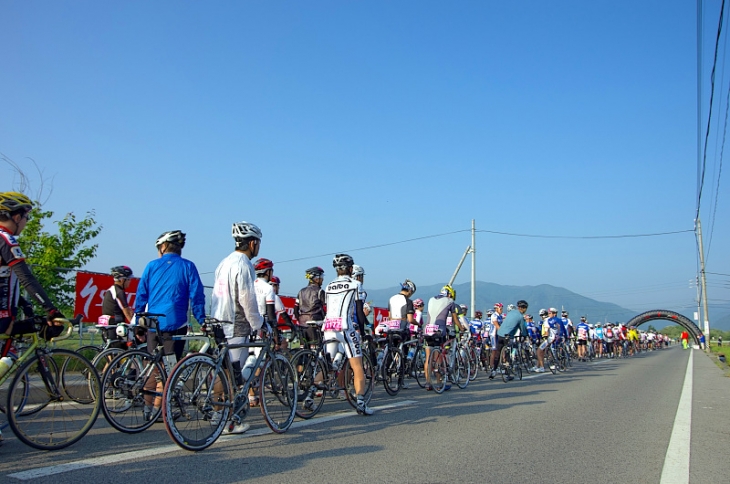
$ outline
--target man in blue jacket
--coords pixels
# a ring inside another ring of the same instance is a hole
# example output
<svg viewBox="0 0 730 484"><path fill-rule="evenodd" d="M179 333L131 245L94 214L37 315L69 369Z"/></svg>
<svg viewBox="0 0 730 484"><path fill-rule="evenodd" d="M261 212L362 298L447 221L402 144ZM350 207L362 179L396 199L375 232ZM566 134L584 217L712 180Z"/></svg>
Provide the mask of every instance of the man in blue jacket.
<svg viewBox="0 0 730 484"><path fill-rule="evenodd" d="M491 362L492 370L490 374L490 379L494 378L496 371L499 356L503 347L512 336L513 338L519 329L521 336L526 336L528 333L524 314L528 307L528 303L523 300L517 301L517 311L509 311L504 319L497 332L497 346L496 351L491 354ZM510 380L514 378L510 376Z"/></svg>
<svg viewBox="0 0 730 484"><path fill-rule="evenodd" d="M195 319L202 324L205 317L205 301L204 288L197 269L194 263L181 257L181 251L185 244L185 234L178 230L163 233L156 242L159 258L152 261L145 268L137 289L135 311L163 314L166 316L159 318L159 334L151 331L148 337L148 349L152 352L158 343L158 338L162 339L165 355L174 354L178 360L182 357L185 341L173 342L170 337L174 335L184 335L187 331L187 315L190 304Z"/></svg>

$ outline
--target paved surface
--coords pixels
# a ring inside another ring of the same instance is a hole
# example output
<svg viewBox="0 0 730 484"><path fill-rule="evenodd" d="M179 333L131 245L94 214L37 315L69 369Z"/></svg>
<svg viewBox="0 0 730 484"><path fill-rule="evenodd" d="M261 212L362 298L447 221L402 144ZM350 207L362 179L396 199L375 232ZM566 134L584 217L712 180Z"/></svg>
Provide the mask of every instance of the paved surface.
<svg viewBox="0 0 730 484"><path fill-rule="evenodd" d="M285 435L270 434L256 412L248 420L254 426L247 435L223 438L207 450L196 454L177 449L160 424L139 435L127 435L111 430L102 417L82 442L60 452L40 452L31 450L6 433L7 442L0 450L0 482L53 481L62 483L152 481L156 483L205 482L337 483L404 482L412 483L473 482L552 482L571 483L660 482L690 354L694 353L690 469L683 482L727 482L725 451L730 441L730 380L703 354L674 348L627 359L576 364L569 372L556 375L550 373L504 384L501 380L489 381L484 373L465 390L454 389L439 396L419 389L404 390L395 398L388 397L380 386L371 405L382 407L372 418L357 416L345 402L327 400L318 420L300 421Z"/></svg>

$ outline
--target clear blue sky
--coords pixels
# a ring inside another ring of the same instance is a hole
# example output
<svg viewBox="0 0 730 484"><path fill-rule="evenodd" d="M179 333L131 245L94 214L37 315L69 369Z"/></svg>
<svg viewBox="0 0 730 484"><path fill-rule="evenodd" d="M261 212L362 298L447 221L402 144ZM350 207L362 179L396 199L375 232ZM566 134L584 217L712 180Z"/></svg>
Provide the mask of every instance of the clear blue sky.
<svg viewBox="0 0 730 484"><path fill-rule="evenodd" d="M103 228L97 256L86 269L103 272L117 264L130 264L138 275L155 253L153 242L164 230L181 229L189 234L184 256L194 261L208 284L219 261L233 249L230 224L241 219L257 223L265 233L261 255L273 260L285 294L294 294L305 282L303 270L319 264L332 276L330 255L286 263L280 262L467 229L475 218L478 229L527 234L585 236L656 233L693 229L697 193L696 6L688 1L362 2L36 2L5 0L0 7L0 152L32 171L31 158L53 178L53 192L45 207L59 214L94 210ZM693 233L647 238L580 240L524 238L481 233L477 237L478 280L514 285L551 284L635 310L692 308L696 294L689 284L698 266ZM392 287L407 276L422 286L447 281L471 238L462 233L351 253L366 270L366 288ZM715 112L701 209L707 244L712 224L720 145L715 137L723 128L727 80L723 37ZM728 166L721 182L707 271L730 275ZM709 79L720 1L705 1L704 125L709 104ZM708 293L730 313L730 277L712 276ZM0 189L11 189L13 172L2 166ZM457 283L468 281L468 270L462 270Z"/></svg>

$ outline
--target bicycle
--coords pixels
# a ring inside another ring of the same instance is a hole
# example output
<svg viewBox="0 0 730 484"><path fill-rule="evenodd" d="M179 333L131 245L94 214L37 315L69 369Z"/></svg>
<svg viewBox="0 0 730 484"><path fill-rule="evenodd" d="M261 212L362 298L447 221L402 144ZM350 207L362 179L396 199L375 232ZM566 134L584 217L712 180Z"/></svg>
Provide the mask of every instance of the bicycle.
<svg viewBox="0 0 730 484"><path fill-rule="evenodd" d="M297 416L304 419L310 419L319 412L323 404L327 393L335 397L340 391L345 390L346 400L356 409L356 397L351 380L353 374L348 361L343 363L339 361L336 367L325 347L331 343L340 343L337 339L323 340L320 324L313 323L308 325L314 327L318 336L314 349L308 348L301 349L292 356L291 363L297 374L298 395L296 411ZM362 359L363 368L366 376L367 388L364 397L367 404L371 400L374 384L374 371L369 357L364 353Z"/></svg>
<svg viewBox="0 0 730 484"><path fill-rule="evenodd" d="M415 379L420 388L426 388L425 367L425 351L423 334L418 326L413 325L410 332L415 333L410 340L402 342L400 346L403 353L406 354L406 361L404 373L406 377ZM406 347L409 350L406 352Z"/></svg>
<svg viewBox="0 0 730 484"><path fill-rule="evenodd" d="M298 387L295 370L284 356L275 352L272 330L267 330L261 341L231 345L226 341L222 324L233 323L207 318L204 326L206 334L215 339L218 346L213 355L202 353L191 354L180 360L171 372L164 389L162 410L166 429L172 440L184 449L194 451L202 450L213 444L228 425L229 430L245 419L250 408L249 390L258 390L260 408L266 423L274 433L286 432L294 420L298 398ZM229 350L237 348L261 348L253 367L261 370L252 372L242 385L238 384L240 372L234 369Z"/></svg>
<svg viewBox="0 0 730 484"><path fill-rule="evenodd" d="M133 434L146 430L159 420L162 410L160 401L174 355L170 356L164 355L162 339L151 354L147 349L118 350L119 354L108 363L102 377L102 412L110 425L121 432ZM150 313L136 313L141 325L156 331L159 323L158 318L165 315ZM189 340L205 340L202 351L207 351L209 344L207 335L180 335L171 337L172 341ZM156 399L160 404L155 404Z"/></svg>
<svg viewBox="0 0 730 484"><path fill-rule="evenodd" d="M521 363L518 361L514 361L518 358L519 350L519 345L517 342L517 338L513 337L514 338L508 338L501 350L499 358L498 368L504 382L506 382L514 379L513 373L521 380L523 375Z"/></svg>
<svg viewBox="0 0 730 484"><path fill-rule="evenodd" d="M73 323L81 320L81 315L72 321L58 318L54 320L54 327L49 327L43 317L15 321L12 335L0 334L0 341L4 340L2 355L8 357L10 346L17 341L16 347L24 348L7 372L0 379L0 387L13 376L5 400L5 407L1 409L7 416L10 427L19 440L32 447L42 450L56 450L64 448L80 440L91 428L96 420L99 410L99 400L94 396L99 394L100 386L98 373L86 358L73 351L48 347L48 345L69 338L73 329Z"/></svg>
<svg viewBox="0 0 730 484"><path fill-rule="evenodd" d="M405 359L404 354L401 348L401 344L404 340L401 320L385 320L380 323L384 326L385 338L385 343L383 350L382 363L379 368L384 387L387 393L391 396L396 396L402 387L405 370Z"/></svg>
<svg viewBox="0 0 730 484"><path fill-rule="evenodd" d="M451 351L453 338L449 337L442 337L438 325L427 325L424 329L424 335L430 340L429 345L431 348L429 358L428 379L434 391L439 394L446 390L447 381L451 381L457 384L460 388L464 389L468 384L469 366L469 361L458 351Z"/></svg>

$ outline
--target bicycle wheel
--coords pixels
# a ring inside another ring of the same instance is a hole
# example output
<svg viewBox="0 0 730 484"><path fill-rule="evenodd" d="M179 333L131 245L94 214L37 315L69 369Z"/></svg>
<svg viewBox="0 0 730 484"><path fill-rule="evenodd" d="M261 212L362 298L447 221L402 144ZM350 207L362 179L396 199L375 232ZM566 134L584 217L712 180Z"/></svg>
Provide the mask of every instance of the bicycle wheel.
<svg viewBox="0 0 730 484"><path fill-rule="evenodd" d="M163 397L163 413L166 429L172 440L184 449L194 451L202 450L213 444L221 434L229 420L233 403L232 386L227 374L223 369L216 371L216 362L210 355L195 353L183 358L173 369L165 387Z"/></svg>
<svg viewBox="0 0 730 484"><path fill-rule="evenodd" d="M259 388L260 396L260 406L264 419L271 430L276 433L283 433L287 431L293 422L297 408L298 387L296 373L289 360L279 354L274 354L268 361L261 375L261 383Z"/></svg>
<svg viewBox="0 0 730 484"><path fill-rule="evenodd" d="M83 356L88 360L93 362L96 356L101 352L103 348L99 346L93 345L84 345L75 350L75 351Z"/></svg>
<svg viewBox="0 0 730 484"><path fill-rule="evenodd" d="M516 376L518 380L522 380L523 374L523 370L521 365L517 364L514 366L513 372L515 376Z"/></svg>
<svg viewBox="0 0 730 484"><path fill-rule="evenodd" d="M420 347L414 357L413 368L414 376L416 381L421 388L426 388L425 361L425 347Z"/></svg>
<svg viewBox="0 0 730 484"><path fill-rule="evenodd" d="M292 356L291 361L293 367L297 374L298 392L296 415L304 419L309 419L319 412L325 400L325 394L327 373L323 362L317 358L314 350L304 349L297 352Z"/></svg>
<svg viewBox="0 0 730 484"><path fill-rule="evenodd" d="M103 413L109 424L119 431L127 433L136 433L141 432L153 425L161 414L162 398L166 377L164 365L160 362L154 362L154 355L142 350L131 350L123 353L115 358L107 367L102 380L103 397L101 401Z"/></svg>
<svg viewBox="0 0 730 484"><path fill-rule="evenodd" d="M443 354L441 348L432 348L430 353L429 362L429 380L434 391L439 394L444 392L446 384L448 380L448 371L446 358Z"/></svg>
<svg viewBox="0 0 730 484"><path fill-rule="evenodd" d="M367 354L362 354L362 364L365 377L365 392L363 396L365 403L368 404L371 400L375 382L375 369ZM351 367L349 358L341 371L344 371L345 377L345 390L347 400L353 408L357 409L357 395L354 383L354 372Z"/></svg>
<svg viewBox="0 0 730 484"><path fill-rule="evenodd" d="M557 363L554 356L552 349L548 347L545 352L544 358L545 362L548 366L548 367L553 374L556 374L558 370L557 367Z"/></svg>
<svg viewBox="0 0 730 484"><path fill-rule="evenodd" d="M467 346L467 353L469 361L469 380L473 381L477 378L478 374L478 367L479 363L477 354L476 349L472 346Z"/></svg>
<svg viewBox="0 0 730 484"><path fill-rule="evenodd" d="M385 355L384 355L382 367L382 377L385 389L388 394L392 396L396 396L400 390L403 379L404 366L403 363L403 355L400 349L396 347L390 347Z"/></svg>
<svg viewBox="0 0 730 484"><path fill-rule="evenodd" d="M458 346L453 349L456 351L455 360L456 369L455 374L455 382L459 388L464 389L468 386L470 373L470 366L468 357L465 348L461 346Z"/></svg>
<svg viewBox="0 0 730 484"><path fill-rule="evenodd" d="M509 380L511 369L508 362L510 361L510 349L508 346L504 346L501 351L499 356L499 360L498 364L502 378L505 383Z"/></svg>
<svg viewBox="0 0 730 484"><path fill-rule="evenodd" d="M54 450L64 448L80 440L92 427L99 413L99 402L89 390L91 384L96 395L100 394L99 376L89 361L77 353L69 350L55 349L38 353L23 364L16 373L8 390L7 415L10 426L19 440L32 447L43 450ZM43 373L41 359L45 360L50 371ZM59 365L65 369L60 379Z"/></svg>

